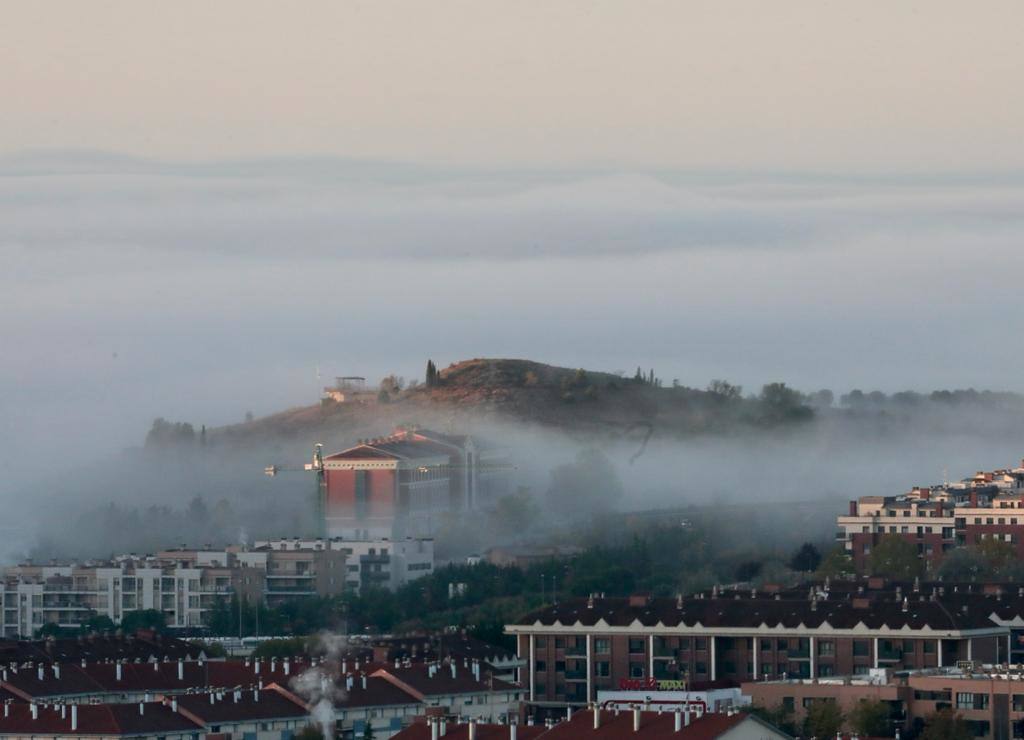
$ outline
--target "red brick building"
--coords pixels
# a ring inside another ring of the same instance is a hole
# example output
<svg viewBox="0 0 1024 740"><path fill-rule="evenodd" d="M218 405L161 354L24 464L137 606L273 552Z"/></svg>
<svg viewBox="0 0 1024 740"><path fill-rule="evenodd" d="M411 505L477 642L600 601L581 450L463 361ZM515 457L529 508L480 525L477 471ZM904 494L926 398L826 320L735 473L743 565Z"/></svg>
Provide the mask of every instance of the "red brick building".
<svg viewBox="0 0 1024 740"><path fill-rule="evenodd" d="M842 542L860 571L866 568L872 550L884 536L898 536L913 543L928 568L934 568L946 553L954 548L979 544L989 539L1010 544L1019 558L1024 558L1024 468L1015 468L981 473L957 483L915 488L903 495L890 497L866 496L850 502L848 514L837 517L837 540Z"/></svg>
<svg viewBox="0 0 1024 740"><path fill-rule="evenodd" d="M505 630L517 637L519 654L529 664L521 678L531 701L539 705L594 702L598 690L611 690L636 679L687 683L691 688L779 678L810 678L867 674L872 668L919 669L952 665L967 660L992 664L1019 658L1019 625L1024 624L1024 593L952 585L919 587L881 584L876 589L849 582L802 592L712 592L685 598L601 598L575 599L528 614Z"/></svg>
<svg viewBox="0 0 1024 740"><path fill-rule="evenodd" d="M446 516L457 512L489 506L508 490L508 466L501 451L467 435L448 435L421 429L398 428L389 436L360 442L357 446L323 458L327 490L326 513L328 536L355 539L426 537L434 534Z"/></svg>

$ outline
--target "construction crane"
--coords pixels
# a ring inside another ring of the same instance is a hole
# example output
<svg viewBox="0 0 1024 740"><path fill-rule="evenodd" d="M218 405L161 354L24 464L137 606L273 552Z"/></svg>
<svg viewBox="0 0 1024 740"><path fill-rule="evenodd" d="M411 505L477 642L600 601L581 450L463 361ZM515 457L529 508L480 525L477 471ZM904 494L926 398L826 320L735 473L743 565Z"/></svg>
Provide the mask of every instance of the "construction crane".
<svg viewBox="0 0 1024 740"><path fill-rule="evenodd" d="M316 536L320 538L326 538L327 531L326 520L326 507L327 491L323 457L323 443L316 443L313 450L312 461L300 467L276 465L272 465L264 467L264 474L270 477L274 477L283 472L315 472L316 486L313 498L313 508L317 531Z"/></svg>

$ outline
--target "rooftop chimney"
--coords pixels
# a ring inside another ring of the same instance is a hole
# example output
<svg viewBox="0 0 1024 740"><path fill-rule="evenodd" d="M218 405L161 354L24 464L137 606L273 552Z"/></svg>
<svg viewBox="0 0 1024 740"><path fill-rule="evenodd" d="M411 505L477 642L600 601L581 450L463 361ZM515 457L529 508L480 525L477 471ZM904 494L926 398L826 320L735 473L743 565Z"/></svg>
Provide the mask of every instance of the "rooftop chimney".
<svg viewBox="0 0 1024 740"><path fill-rule="evenodd" d="M71 704L71 731L77 731L78 727L78 711L77 704Z"/></svg>
<svg viewBox="0 0 1024 740"><path fill-rule="evenodd" d="M510 724L509 727L510 727L509 736L509 740L517 740L517 724Z"/></svg>
<svg viewBox="0 0 1024 740"><path fill-rule="evenodd" d="M38 681L42 682L44 679L44 667L42 663L39 663L37 671Z"/></svg>
<svg viewBox="0 0 1024 740"><path fill-rule="evenodd" d="M30 706L31 715L33 720L38 720L38 705L33 702Z"/></svg>
<svg viewBox="0 0 1024 740"><path fill-rule="evenodd" d="M476 740L477 735L476 730L476 724L475 720L470 720L468 727L468 740Z"/></svg>
<svg viewBox="0 0 1024 740"><path fill-rule="evenodd" d="M145 706L144 702L140 702L139 705L139 712L140 716L144 715L144 712Z"/></svg>
<svg viewBox="0 0 1024 740"><path fill-rule="evenodd" d="M184 664L183 660L179 659L178 664L178 680L183 682L184 678Z"/></svg>
<svg viewBox="0 0 1024 740"><path fill-rule="evenodd" d="M674 713L674 732L680 732L682 728L682 715L681 711L677 710Z"/></svg>
<svg viewBox="0 0 1024 740"><path fill-rule="evenodd" d="M437 723L432 717L430 722L431 728L431 740L439 740L439 729Z"/></svg>
<svg viewBox="0 0 1024 740"><path fill-rule="evenodd" d="M123 671L122 665L120 661L118 661L115 666L116 680L121 682L122 678L122 669Z"/></svg>
<svg viewBox="0 0 1024 740"><path fill-rule="evenodd" d="M601 711L600 707L595 705L593 711L594 711L593 722L593 726L594 730L599 729L601 724Z"/></svg>
<svg viewBox="0 0 1024 740"><path fill-rule="evenodd" d="M633 714L633 729L634 733L639 732L640 728L641 720L641 711L639 707L634 707Z"/></svg>
<svg viewBox="0 0 1024 740"><path fill-rule="evenodd" d="M53 669L54 678L60 680L60 666L58 663L54 663L52 667Z"/></svg>

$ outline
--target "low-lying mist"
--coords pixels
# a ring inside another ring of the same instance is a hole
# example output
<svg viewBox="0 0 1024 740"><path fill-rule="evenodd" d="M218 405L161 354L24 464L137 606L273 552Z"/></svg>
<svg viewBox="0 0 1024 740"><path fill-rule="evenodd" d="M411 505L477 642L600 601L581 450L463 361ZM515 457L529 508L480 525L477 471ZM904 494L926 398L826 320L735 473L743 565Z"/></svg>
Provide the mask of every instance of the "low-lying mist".
<svg viewBox="0 0 1024 740"><path fill-rule="evenodd" d="M437 542L442 556L457 557L509 542L565 542L595 514L659 509L665 522L682 521L708 508L756 517L759 543L783 550L804 541L826 543L832 538L834 517L845 510L845 501L863 495L893 495L917 485L960 479L982 469L1016 466L1024 450L1024 419L1017 396L974 398L957 402L933 400L924 395L911 404L889 400L816 409L812 418L764 427L738 425L722 432L681 435L658 425L611 425L598 432L547 427L480 413L459 415L396 405L331 426L284 429L265 421L213 430L182 445L169 440L132 449L104 461L55 474L42 472L30 507L24 514L26 540L6 539L5 558L102 557L121 552L145 553L179 545L218 545L264 537L311 535L314 477L305 471L283 472L271 479L262 473L266 464L300 466L307 461L314 442L324 442L328 451L341 450L362 438L387 434L395 423L416 423L443 431L469 431L509 449L514 502L544 516L525 516L526 526L509 528L498 517L482 515L471 523L452 521Z"/></svg>

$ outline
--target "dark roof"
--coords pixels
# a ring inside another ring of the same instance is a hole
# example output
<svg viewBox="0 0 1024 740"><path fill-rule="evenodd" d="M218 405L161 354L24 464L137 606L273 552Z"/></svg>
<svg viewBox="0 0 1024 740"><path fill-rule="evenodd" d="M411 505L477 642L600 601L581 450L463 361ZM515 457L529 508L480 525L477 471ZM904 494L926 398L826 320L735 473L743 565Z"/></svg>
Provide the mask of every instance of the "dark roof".
<svg viewBox="0 0 1024 740"><path fill-rule="evenodd" d="M361 677L355 677L352 689L339 692L340 698L335 700L335 706L341 708L352 708L376 706L389 706L419 704L420 700L382 677L368 676L366 680L366 689L362 687ZM339 683L339 688L345 687L343 681Z"/></svg>
<svg viewBox="0 0 1024 740"><path fill-rule="evenodd" d="M37 719L32 718L30 704L12 704L9 708L9 716L5 717L0 712L0 735L14 735L35 736L52 734L59 735L75 734L80 735L126 736L135 735L160 735L177 732L194 732L200 729L197 724L159 703L152 702L144 704L144 710L140 715L139 704L127 704L77 705L77 730L71 731L72 708L65 705L63 718L59 706L37 706Z"/></svg>
<svg viewBox="0 0 1024 740"><path fill-rule="evenodd" d="M802 598L781 598L760 594L755 599L738 592L729 597L683 599L680 608L676 599L666 598L652 599L643 604L631 605L629 598L597 598L588 603L588 599L575 599L529 613L514 624L521 626L532 626L538 621L543 625L554 625L556 621L565 626L575 625L592 626L602 619L610 626L626 627L637 621L647 627L658 625L692 627L699 624L706 628L729 627L756 628L762 626L788 628L804 627L814 629L826 623L836 629L850 629L862 623L869 628L911 629L964 630L996 627L988 617L997 602L991 597L991 604L977 602L977 593L965 613L958 603L945 603L946 599L934 600L922 593L907 595L906 612L901 599L866 599L864 604L851 593L846 597L812 602L806 595Z"/></svg>
<svg viewBox="0 0 1024 740"><path fill-rule="evenodd" d="M476 740L508 740L510 736L510 730L508 725L493 724L485 724L479 723L476 728ZM425 722L416 722L392 737L392 740L431 740L431 727ZM444 740L468 740L469 734L468 724L460 724L450 720L446 725ZM532 740L543 736L548 730L543 726L518 725L517 730L517 740Z"/></svg>
<svg viewBox="0 0 1024 740"><path fill-rule="evenodd" d="M211 687L224 688L256 686L262 680L265 685L274 682L286 685L290 679L309 666L306 662L289 661L289 675L285 674L283 661L277 661L272 671L270 662L261 662L259 674L255 672L255 663L234 660L230 661L183 661L180 666L182 677L179 681L179 661L121 664L121 679L117 678L117 665L113 663L90 663L83 667L76 663L58 664L59 676L55 675L54 666L44 666L42 682L38 679L39 666L16 669L7 667L7 686L19 696L33 698L84 695L155 692L181 692L191 689Z"/></svg>
<svg viewBox="0 0 1024 740"><path fill-rule="evenodd" d="M425 696L452 694L482 693L492 691L521 691L521 688L495 678L489 678L481 667L481 678L478 682L470 668L457 665L454 678L450 665L444 664L438 666L433 676L430 675L430 664L413 664L412 666L399 668L385 667L375 671L372 675L391 680L398 685L404 685Z"/></svg>
<svg viewBox="0 0 1024 740"><path fill-rule="evenodd" d="M219 695L212 693L182 695L175 697L179 711L206 725L257 720L288 719L303 718L309 715L306 707L290 698L283 692L271 688L260 691L248 690L226 691Z"/></svg>
<svg viewBox="0 0 1024 740"><path fill-rule="evenodd" d="M591 738L595 740L617 740L621 738L638 737L648 740L714 740L745 721L759 722L747 714L706 714L701 718L693 720L678 733L674 731L675 721L673 713L641 712L640 733L633 733L633 711L616 712L602 709L600 727L595 730L593 726L593 710L575 712L570 721L558 723L541 737L545 740L575 740L581 738Z"/></svg>
<svg viewBox="0 0 1024 740"><path fill-rule="evenodd" d="M140 631L131 636L108 635L92 635L73 638L34 640L0 640L0 664L35 662L79 662L83 659L92 662L120 659L177 658L193 658L199 655L199 649L182 640L156 634L149 631Z"/></svg>

